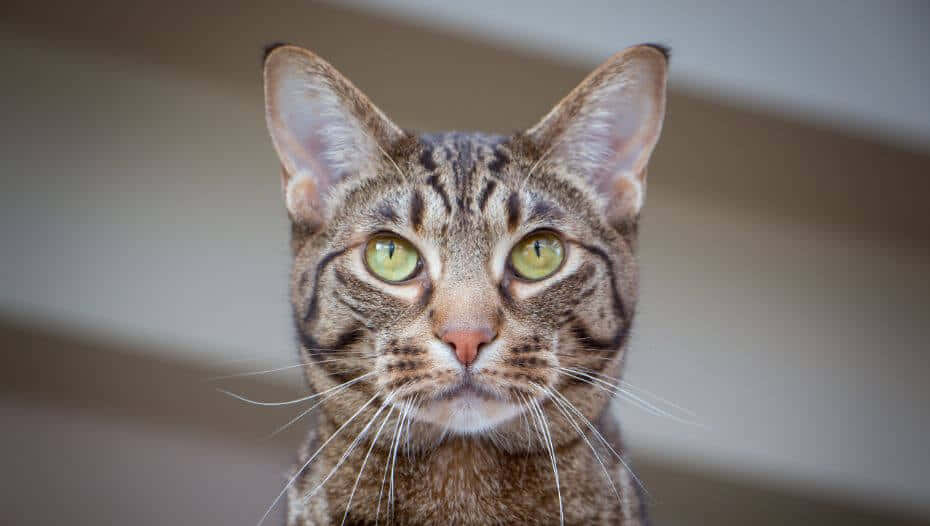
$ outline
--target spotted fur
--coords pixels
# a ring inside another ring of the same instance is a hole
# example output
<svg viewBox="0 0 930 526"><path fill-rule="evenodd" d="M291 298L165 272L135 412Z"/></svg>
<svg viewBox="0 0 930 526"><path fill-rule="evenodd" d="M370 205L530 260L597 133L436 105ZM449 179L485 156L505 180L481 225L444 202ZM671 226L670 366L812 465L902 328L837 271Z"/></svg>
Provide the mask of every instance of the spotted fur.
<svg viewBox="0 0 930 526"><path fill-rule="evenodd" d="M627 465L617 426L606 408L611 395L565 369L620 376L637 301L636 226L644 193L646 164L662 125L667 55L649 44L625 50L608 60L532 129L509 136L468 133L412 134L391 123L357 88L316 55L294 46L276 46L265 59L267 122L282 164L285 201L293 224L291 294L295 326L310 387L320 393L338 389L321 405L289 486L288 524L559 524L646 524L641 486ZM369 236L386 231L405 237L421 252L422 270L403 284L386 284L367 271L362 256ZM566 248L565 262L553 276L534 283L518 278L508 263L508 252L521 238L538 230L557 232ZM440 327L470 325L489 326L495 335L467 368L439 337ZM480 387L480 394L463 407L459 390L464 378ZM542 418L548 425L559 477L558 489ZM587 426L588 420L607 439L601 443Z"/></svg>

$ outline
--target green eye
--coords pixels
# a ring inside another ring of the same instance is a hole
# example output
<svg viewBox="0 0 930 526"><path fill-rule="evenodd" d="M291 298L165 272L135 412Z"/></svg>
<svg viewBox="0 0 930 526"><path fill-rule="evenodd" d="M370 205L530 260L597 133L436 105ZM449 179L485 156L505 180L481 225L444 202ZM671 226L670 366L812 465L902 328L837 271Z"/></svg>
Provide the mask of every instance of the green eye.
<svg viewBox="0 0 930 526"><path fill-rule="evenodd" d="M512 250L510 257L511 265L519 277L529 280L540 280L554 273L560 266L564 257L564 252L562 244L558 236L550 232L538 232L530 235L522 239Z"/></svg>
<svg viewBox="0 0 930 526"><path fill-rule="evenodd" d="M395 235L386 234L373 237L367 244L365 252L365 260L370 271L379 278L391 282L400 282L412 277L418 268L420 258L416 249L407 241Z"/></svg>

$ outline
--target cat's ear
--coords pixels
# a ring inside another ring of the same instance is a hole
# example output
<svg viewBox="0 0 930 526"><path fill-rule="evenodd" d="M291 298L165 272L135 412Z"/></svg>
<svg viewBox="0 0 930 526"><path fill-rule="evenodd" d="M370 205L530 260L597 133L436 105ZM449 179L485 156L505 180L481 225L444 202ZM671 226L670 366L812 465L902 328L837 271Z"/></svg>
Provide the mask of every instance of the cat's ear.
<svg viewBox="0 0 930 526"><path fill-rule="evenodd" d="M526 134L547 160L559 164L588 181L605 199L609 220L619 223L637 217L645 197L646 166L660 135L665 111L668 52L665 48L648 44L629 48L614 55L594 71Z"/></svg>
<svg viewBox="0 0 930 526"><path fill-rule="evenodd" d="M404 132L393 123L356 87L329 64L311 52L293 45L280 45L272 48L267 52L264 63L264 79L266 122L282 166L282 184L286 206L292 220L314 228L323 224L327 217L327 197L331 189L347 177L368 173L375 169L384 151L404 136Z"/></svg>

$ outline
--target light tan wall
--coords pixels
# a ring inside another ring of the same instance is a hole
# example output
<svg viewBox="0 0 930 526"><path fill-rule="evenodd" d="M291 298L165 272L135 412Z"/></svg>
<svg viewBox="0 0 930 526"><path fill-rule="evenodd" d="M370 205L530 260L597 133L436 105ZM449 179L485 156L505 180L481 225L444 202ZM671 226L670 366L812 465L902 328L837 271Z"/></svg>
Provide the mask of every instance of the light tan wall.
<svg viewBox="0 0 930 526"><path fill-rule="evenodd" d="M48 13L30 5L12 6L0 26L5 79L1 103L6 122L0 148L0 243L0 307L7 317L88 328L125 338L165 344L160 352L210 364L251 356L240 368L289 363L295 358L285 299L286 225L278 194L276 162L264 130L259 72L260 46L277 39L305 44L331 60L397 121L410 128L511 130L531 124L592 66L560 64L330 8L281 6L206 8L115 4L103 10L65 5ZM930 515L925 438L930 432L926 315L930 293L927 239L930 156L785 121L766 113L707 102L701 95L673 88L666 128L651 169L648 202L642 232L643 297L628 380L696 411L707 430L652 417L621 404L632 443L642 454L817 491L867 497L876 504L916 509Z"/></svg>

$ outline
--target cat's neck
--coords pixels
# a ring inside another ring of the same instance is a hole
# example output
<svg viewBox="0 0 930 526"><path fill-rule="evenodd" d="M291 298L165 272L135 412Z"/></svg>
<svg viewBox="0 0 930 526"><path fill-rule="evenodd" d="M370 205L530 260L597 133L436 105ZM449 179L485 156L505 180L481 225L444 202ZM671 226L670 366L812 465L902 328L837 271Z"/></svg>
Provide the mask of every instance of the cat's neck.
<svg viewBox="0 0 930 526"><path fill-rule="evenodd" d="M621 484L616 493L605 481L605 473L610 471L612 477L623 468L605 446L593 443L600 460L591 455L591 444L580 438L555 445L554 452L559 478L558 489L553 474L553 458L546 447L530 444L520 450L503 448L500 442L483 435L451 435L429 448L397 446L395 451L388 440L386 448L380 441L369 451L370 441L360 441L325 486L325 499L331 516L341 521L350 493L352 497L348 523L374 523L377 518L386 519L389 507L397 522L405 524L433 524L441 521L459 524L481 524L489 517L499 517L502 523L559 523L559 492L562 496L566 524L608 523L613 524L638 524L631 521L623 522L622 517L637 513L629 506L640 501L632 484ZM327 446L309 474L307 487L311 488L331 471L353 444L354 437L337 435ZM319 444L337 428L330 422L321 422L317 430ZM588 502L593 498L607 503L615 502L617 506L579 507L578 502ZM612 440L614 447L619 449L619 443Z"/></svg>

